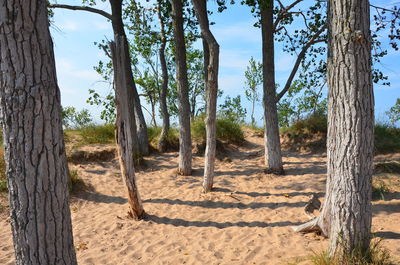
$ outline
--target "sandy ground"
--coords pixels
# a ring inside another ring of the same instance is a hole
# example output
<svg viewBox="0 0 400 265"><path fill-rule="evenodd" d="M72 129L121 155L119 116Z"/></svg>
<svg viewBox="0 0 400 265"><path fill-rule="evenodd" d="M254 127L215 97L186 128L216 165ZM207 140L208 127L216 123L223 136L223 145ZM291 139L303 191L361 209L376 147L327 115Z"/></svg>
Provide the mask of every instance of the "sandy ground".
<svg viewBox="0 0 400 265"><path fill-rule="evenodd" d="M177 153L169 153L145 158L149 168L137 174L138 183L147 215L146 220L134 221L127 217L127 204L125 189L120 177L117 161L89 163L74 166L79 174L93 189L79 193L72 198L71 208L73 221L74 240L79 264L263 264L286 264L326 248L327 240L317 235L294 233L291 227L309 220L303 209L311 194L317 193L322 196L325 190L326 158L322 155L311 155L291 153L284 153L286 175L278 177L267 176L262 172L263 164L262 139L255 136L249 136L245 144L229 153L230 160L218 161L216 166L215 191L204 195L201 189L203 157L194 157L194 176L185 177L176 175ZM389 249L394 257L400 258L400 193L393 193L388 195L385 201L374 201L373 231L377 237L384 237L383 245ZM9 220L3 217L0 221L0 264L13 264L13 251Z"/></svg>

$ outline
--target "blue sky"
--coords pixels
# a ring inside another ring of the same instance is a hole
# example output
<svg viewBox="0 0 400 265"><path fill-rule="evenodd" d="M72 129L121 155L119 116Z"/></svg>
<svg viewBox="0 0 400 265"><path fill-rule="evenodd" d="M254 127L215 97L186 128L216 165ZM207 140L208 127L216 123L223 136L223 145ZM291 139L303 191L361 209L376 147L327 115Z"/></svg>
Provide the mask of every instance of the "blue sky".
<svg viewBox="0 0 400 265"><path fill-rule="evenodd" d="M81 11L75 11L56 9L53 24L51 28L52 36L54 41L58 80L61 91L63 106L73 106L79 109L88 108L98 122L101 108L96 106L91 106L85 102L89 96L88 89L94 89L105 96L111 89L109 84L103 82L101 78L93 69L99 60L104 60L105 56L93 43L105 38L112 39L111 23L99 15ZM220 70L219 85L226 95L234 96L241 95L245 106L250 113L250 104L244 99L244 72L252 55L257 60L261 60L261 31L253 26L256 21L251 14L248 7L235 4L222 13L215 12L210 19L217 23L211 28L220 45L221 52L220 57ZM379 66L390 79L391 87L375 86L376 119L385 120L385 111L395 104L396 99L400 96L400 53L389 49L389 55L384 58ZM282 52L280 45L276 45L276 82L283 85L292 68L295 58ZM262 106L260 102L256 108L257 120L261 121ZM384 6L391 6L389 1L380 0L372 2ZM100 3L97 8L108 11L108 4ZM57 3L81 4L76 0L63 1Z"/></svg>

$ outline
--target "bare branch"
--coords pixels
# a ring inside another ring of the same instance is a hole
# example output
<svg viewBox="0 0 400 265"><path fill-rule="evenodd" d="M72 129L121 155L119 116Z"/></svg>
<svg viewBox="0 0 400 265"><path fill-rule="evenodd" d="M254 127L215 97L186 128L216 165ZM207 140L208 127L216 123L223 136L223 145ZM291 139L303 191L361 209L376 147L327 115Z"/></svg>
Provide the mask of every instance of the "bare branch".
<svg viewBox="0 0 400 265"><path fill-rule="evenodd" d="M279 101L285 94L289 89L297 72L301 62L304 58L308 49L313 45L317 43L325 41L324 39L317 39L326 28L326 24L320 28L310 40L302 49L296 60L295 64L285 85L285 86L282 91L278 94L276 98L276 102L280 102Z"/></svg>
<svg viewBox="0 0 400 265"><path fill-rule="evenodd" d="M73 10L87 11L88 12L99 14L107 18L108 19L113 20L113 19L112 15L105 11L98 9L86 6L75 6L60 4L49 4L48 7L51 8L59 8Z"/></svg>

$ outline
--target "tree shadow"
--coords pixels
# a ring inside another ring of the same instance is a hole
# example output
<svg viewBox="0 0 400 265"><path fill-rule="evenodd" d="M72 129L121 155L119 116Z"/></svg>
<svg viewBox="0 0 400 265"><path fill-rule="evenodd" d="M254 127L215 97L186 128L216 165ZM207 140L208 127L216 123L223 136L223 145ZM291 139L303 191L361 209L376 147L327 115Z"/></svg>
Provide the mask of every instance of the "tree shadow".
<svg viewBox="0 0 400 265"><path fill-rule="evenodd" d="M188 221L183 219L163 217L147 214L145 220L153 222L158 224L162 224L171 225L179 227L213 227L221 229L232 227L278 227L293 226L300 225L300 223L286 222L288 221L281 222L269 223L257 221L249 222L225 222L203 221Z"/></svg>
<svg viewBox="0 0 400 265"><path fill-rule="evenodd" d="M107 195L92 191L81 191L74 194L73 193L73 197L78 198L82 200L90 201L98 203L106 203L123 204L127 203L127 199L119 196L113 196Z"/></svg>
<svg viewBox="0 0 400 265"><path fill-rule="evenodd" d="M372 205L373 214L380 213L390 213L388 214L395 213L400 213L400 203L378 203Z"/></svg>
<svg viewBox="0 0 400 265"><path fill-rule="evenodd" d="M382 231L374 233L375 236L378 237L385 239L400 239L400 233L397 233L389 231Z"/></svg>
<svg viewBox="0 0 400 265"><path fill-rule="evenodd" d="M282 196L288 197L303 196L308 196L315 195L320 198L324 196L325 192L299 192L279 193L271 193L265 192L261 193L257 192L252 192L234 191L230 189L217 187L212 189L212 192L217 192L230 193L234 194L243 195L251 197L257 197Z"/></svg>
<svg viewBox="0 0 400 265"><path fill-rule="evenodd" d="M292 202L294 203L286 202L272 202L270 203L254 202L247 204L241 203L227 202L206 200L204 201L184 201L177 199L169 199L167 198L159 199L155 198L157 199L152 199L144 200L145 203L156 203L161 204L180 205L184 205L196 207L200 207L212 209L253 209L266 208L275 209L283 207L304 207L306 204L306 202Z"/></svg>

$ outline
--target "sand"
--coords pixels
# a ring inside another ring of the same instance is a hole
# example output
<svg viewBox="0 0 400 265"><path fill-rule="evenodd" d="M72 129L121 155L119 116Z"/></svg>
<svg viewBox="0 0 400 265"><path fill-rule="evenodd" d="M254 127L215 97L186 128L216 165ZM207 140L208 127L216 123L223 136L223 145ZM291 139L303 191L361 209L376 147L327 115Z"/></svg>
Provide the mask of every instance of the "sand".
<svg viewBox="0 0 400 265"><path fill-rule="evenodd" d="M193 159L194 169L193 176L185 177L176 175L177 152L155 155L145 159L149 168L137 173L137 180L147 216L146 220L135 221L127 217L127 208L126 191L120 177L117 160L87 163L73 166L85 182L93 188L74 195L71 204L74 239L79 264L231 264L287 264L327 248L327 239L314 234L302 234L293 232L291 227L306 222L309 218L304 211L304 206L314 192L323 196L326 178L326 157L322 154L313 154L284 153L286 175L277 177L266 175L262 172L263 164L262 138L253 135L247 135L247 142L241 147L230 150L229 158L216 163L215 191L204 195L201 190L203 158L198 156ZM384 237L383 245L389 249L394 257L400 258L400 193L393 193L383 201L374 201L373 230L377 237ZM0 218L0 264L13 264L14 258L9 218ZM379 159L400 159L400 156L390 157L385 156Z"/></svg>

